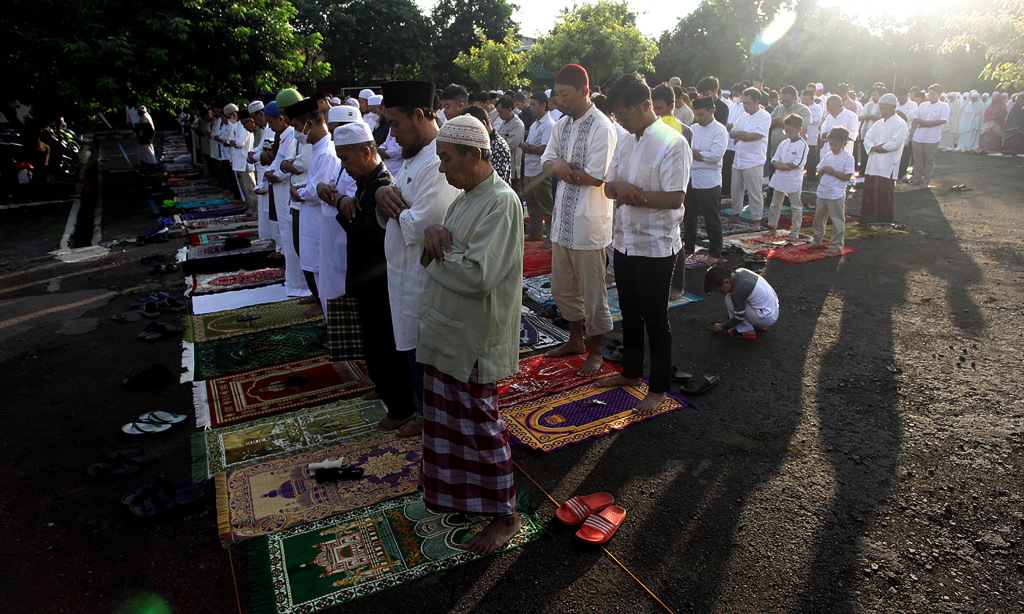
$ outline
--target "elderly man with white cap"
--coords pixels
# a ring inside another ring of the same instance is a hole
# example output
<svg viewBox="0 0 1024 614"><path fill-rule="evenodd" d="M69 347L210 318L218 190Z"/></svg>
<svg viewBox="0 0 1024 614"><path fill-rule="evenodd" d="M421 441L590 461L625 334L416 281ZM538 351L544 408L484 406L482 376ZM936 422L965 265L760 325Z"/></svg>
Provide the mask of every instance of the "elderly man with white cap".
<svg viewBox="0 0 1024 614"><path fill-rule="evenodd" d="M462 115L449 119L436 136L436 148L440 171L454 188L464 190L448 209L443 222L426 227L423 261L427 275L420 313L418 360L424 364L423 433L423 457L419 485L427 508L439 512L489 516L494 519L464 545L465 550L484 555L502 548L522 526L517 511L508 431L499 412L497 381L518 371L518 360L523 249L523 219L521 202L512 189L499 177L490 164L490 138L482 123L474 117Z"/></svg>
<svg viewBox="0 0 1024 614"><path fill-rule="evenodd" d="M894 94L886 93L879 98L878 103L879 114L881 118L873 123L864 138L864 147L868 155L860 218L860 223L882 223L884 231L890 230L895 218L895 180L899 178L899 169L902 152L907 140L908 128L906 122L895 114L900 102Z"/></svg>

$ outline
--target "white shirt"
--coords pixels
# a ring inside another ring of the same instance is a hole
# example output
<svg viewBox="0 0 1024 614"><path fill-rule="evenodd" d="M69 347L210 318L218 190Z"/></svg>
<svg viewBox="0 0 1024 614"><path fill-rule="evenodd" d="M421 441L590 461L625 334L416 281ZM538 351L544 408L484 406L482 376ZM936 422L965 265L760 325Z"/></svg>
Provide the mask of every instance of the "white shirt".
<svg viewBox="0 0 1024 614"><path fill-rule="evenodd" d="M234 124L229 120L222 122L220 127L216 134L221 140L216 142L220 145L219 155L221 160L231 161L231 148L222 142L226 143L229 142L233 133L233 128Z"/></svg>
<svg viewBox="0 0 1024 614"><path fill-rule="evenodd" d="M916 119L929 121L944 120L948 122L950 111L949 106L943 102L931 103L926 101L919 106L916 113ZM941 140L942 125L931 126L927 127L918 124L913 137L913 141L924 144L937 143Z"/></svg>
<svg viewBox="0 0 1024 614"><path fill-rule="evenodd" d="M578 186L559 181L556 190L552 215L551 240L567 249L588 250L604 249L611 241L612 203L604 194L603 186ZM603 181L615 150L617 136L611 122L595 105L591 104L589 109L578 120L567 114L555 124L545 151L541 158L542 164L560 159L577 166L592 177Z"/></svg>
<svg viewBox="0 0 1024 614"><path fill-rule="evenodd" d="M737 170L742 170L764 165L767 159L768 137L771 125L771 115L761 107L753 115L744 111L734 124L733 130L763 135L763 138L753 141L736 141L733 168Z"/></svg>
<svg viewBox="0 0 1024 614"><path fill-rule="evenodd" d="M521 120L518 116L514 116L508 121L499 120L494 130L505 140L512 154L512 171L511 178L517 178L520 176L520 170L522 165L523 153L519 146L523 141L525 128Z"/></svg>
<svg viewBox="0 0 1024 614"><path fill-rule="evenodd" d="M782 170L776 169L769 183L769 187L786 194L795 194L802 190L804 167L807 161L809 146L802 138L797 138L795 142L787 138L778 146L772 160L774 162L797 164L798 168L789 170Z"/></svg>
<svg viewBox="0 0 1024 614"><path fill-rule="evenodd" d="M844 107L838 116L834 116L830 113L824 113L820 130L820 134L823 135L830 131L833 127L839 126L847 128L850 132L849 136L850 138L846 146L846 150L852 155L855 141L857 137L859 128L859 120L858 115ZM823 152L828 148L828 142L819 139L821 148Z"/></svg>
<svg viewBox="0 0 1024 614"><path fill-rule="evenodd" d="M426 272L420 261L424 246L424 230L433 223L442 223L449 206L463 192L451 186L439 169L440 161L436 153L436 141L432 141L411 158L407 159L392 184L401 190L403 200L411 207L401 212L399 220L381 218L378 209L378 222L386 229L385 242L390 303L397 351L415 350L417 344L419 323L419 313L426 280Z"/></svg>
<svg viewBox="0 0 1024 614"><path fill-rule="evenodd" d="M859 118L870 115L880 116L880 111L879 104L876 102L870 101L865 104L859 114ZM871 120L863 119L860 128L860 134L866 134L875 123L878 120Z"/></svg>
<svg viewBox="0 0 1024 614"><path fill-rule="evenodd" d="M826 145L822 151L821 159L818 165L819 170L828 165L841 174L852 174L855 170L855 161L852 155L845 148L837 155L832 153L830 146ZM847 183L831 175L821 174L816 194L823 199L833 200L840 199L845 197Z"/></svg>
<svg viewBox="0 0 1024 614"><path fill-rule="evenodd" d="M550 109L548 113L553 124L558 122L557 121L563 117L564 115L560 110L556 109Z"/></svg>
<svg viewBox="0 0 1024 614"><path fill-rule="evenodd" d="M734 126L737 120L740 118L741 114L745 114L745 110L742 103L729 103L730 105L729 109L728 124ZM727 146L727 150L731 151L735 151L735 140L730 137Z"/></svg>
<svg viewBox="0 0 1024 614"><path fill-rule="evenodd" d="M393 135L389 128L388 137L380 147L389 157L383 160L386 167L393 177L397 175L401 170L405 160L402 156L402 149Z"/></svg>
<svg viewBox="0 0 1024 614"><path fill-rule="evenodd" d="M274 159L267 169L267 171L273 171L275 176L281 178L284 185L290 185L289 178L290 174L281 170L280 166L282 162L290 158L294 153L295 148L294 137L294 128L290 127L286 127L280 134L278 141L278 150Z"/></svg>
<svg viewBox="0 0 1024 614"><path fill-rule="evenodd" d="M901 112L905 115L906 119L904 120L908 127L907 141L909 142L910 138L910 130L913 119L916 115L916 112L918 108L918 104L913 100L908 98L907 102L897 107L897 111Z"/></svg>
<svg viewBox="0 0 1024 614"><path fill-rule="evenodd" d="M906 143L908 131L906 123L896 114L887 119L876 121L864 137L864 147L869 153L865 174L895 179L899 177L899 167L903 148ZM869 152L872 148L879 145L883 146L887 153Z"/></svg>
<svg viewBox="0 0 1024 614"><path fill-rule="evenodd" d="M336 299L344 295L346 290L347 258L347 234L337 220L338 210L331 204L321 201L320 240L320 249L318 291L322 300ZM324 181L334 186L338 193L354 197L356 190L356 183L339 162L335 171L335 178Z"/></svg>
<svg viewBox="0 0 1024 614"><path fill-rule="evenodd" d="M623 180L645 191L662 192L685 191L689 182L692 151L685 138L659 118L637 139L632 133L619 141L608 171L607 181ZM673 209L658 209L617 204L614 213L612 246L625 255L659 258L675 255L682 247L679 231L684 211L683 206Z"/></svg>
<svg viewBox="0 0 1024 614"><path fill-rule="evenodd" d="M248 163L246 158L253 145L254 135L247 130L241 122L237 122L232 125L232 129L228 139L231 144L230 152L232 167L232 171L253 171L253 165Z"/></svg>
<svg viewBox="0 0 1024 614"><path fill-rule="evenodd" d="M691 169L691 186L695 189L709 189L722 185L722 175L723 157L729 141L727 128L717 121L713 121L707 126L702 126L697 122L690 127L693 133L692 150L700 153L704 160L694 160Z"/></svg>
<svg viewBox="0 0 1024 614"><path fill-rule="evenodd" d="M299 231L300 243L299 247L300 265L303 271L320 272L320 253L322 217L322 201L317 194L316 187L321 182L331 183L335 180L338 167L340 163L329 134L313 144L302 147L310 150L310 159L308 171L304 176L304 185L296 189L300 198L301 212L299 218Z"/></svg>
<svg viewBox="0 0 1024 614"><path fill-rule="evenodd" d="M526 139L527 144L537 146L545 147L550 139L554 124L549 114L546 114L539 119L535 119L531 126ZM542 174L541 154L533 154L527 153L524 155L525 165L524 175L527 177L533 177Z"/></svg>
<svg viewBox="0 0 1024 614"><path fill-rule="evenodd" d="M818 103L812 103L809 107L811 114L811 123L806 127L805 132L809 144L817 147L818 143L819 127L822 119L823 109Z"/></svg>
<svg viewBox="0 0 1024 614"><path fill-rule="evenodd" d="M674 117L684 125L689 126L694 123L694 112L690 107L685 104L674 109L673 112Z"/></svg>
<svg viewBox="0 0 1024 614"><path fill-rule="evenodd" d="M221 143L213 138L219 134L223 124L223 119L219 117L215 117L210 124L210 154L213 159L218 160L222 160L224 159L221 154Z"/></svg>

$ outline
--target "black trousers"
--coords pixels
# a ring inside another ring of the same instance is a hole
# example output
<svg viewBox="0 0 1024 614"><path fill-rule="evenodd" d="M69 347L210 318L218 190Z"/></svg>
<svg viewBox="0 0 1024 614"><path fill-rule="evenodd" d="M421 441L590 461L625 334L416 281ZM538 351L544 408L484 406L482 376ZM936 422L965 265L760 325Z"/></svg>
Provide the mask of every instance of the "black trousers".
<svg viewBox="0 0 1024 614"><path fill-rule="evenodd" d="M668 302L671 279L676 262L676 254L660 258L628 256L615 249L614 256L614 268L622 317L623 345L623 377L636 378L643 376L645 341L644 337L645 329L650 347L650 368L649 389L652 394L665 393L670 389L672 380L671 355L672 346L671 329L668 318Z"/></svg>
<svg viewBox="0 0 1024 614"><path fill-rule="evenodd" d="M819 149L817 145L813 145L808 147L807 161L805 166L806 178L809 182L815 180L817 173L817 165L820 159Z"/></svg>
<svg viewBox="0 0 1024 614"><path fill-rule="evenodd" d="M369 375L376 386L376 390L388 410L388 418L401 419L412 415L416 410L413 382L406 353L396 350L386 275L381 275L365 283L349 293L359 301L359 322L363 345L363 353Z"/></svg>
<svg viewBox="0 0 1024 614"><path fill-rule="evenodd" d="M241 198L241 194L239 190L238 182L235 178L235 173L232 168L232 164L230 160L222 160L222 164L224 171L224 177L225 187L237 198Z"/></svg>
<svg viewBox="0 0 1024 614"><path fill-rule="evenodd" d="M721 185L707 189L697 189L690 187L685 194L684 205L684 212L683 249L677 259L672 285L677 288L685 287L683 282L685 271L685 255L695 251L698 229L699 218L704 217L709 244L709 256L716 258L722 258L722 243L723 233L720 215L721 201Z"/></svg>
<svg viewBox="0 0 1024 614"><path fill-rule="evenodd" d="M897 180L903 179L907 175L908 169L911 163L912 155L912 148L908 142L904 147L901 157L899 168L899 176Z"/></svg>
<svg viewBox="0 0 1024 614"><path fill-rule="evenodd" d="M732 150L728 150L723 154L722 177L722 197L731 197L731 175L735 152Z"/></svg>

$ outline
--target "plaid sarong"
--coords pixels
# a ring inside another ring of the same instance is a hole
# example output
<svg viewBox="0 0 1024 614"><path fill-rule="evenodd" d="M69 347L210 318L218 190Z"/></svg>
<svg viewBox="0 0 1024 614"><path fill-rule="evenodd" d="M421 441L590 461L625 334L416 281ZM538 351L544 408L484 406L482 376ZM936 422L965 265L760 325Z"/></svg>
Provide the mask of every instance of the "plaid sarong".
<svg viewBox="0 0 1024 614"><path fill-rule="evenodd" d="M356 299L347 297L341 297L336 299L328 299L326 316L328 339L328 353L330 362L341 362L363 359L362 345L358 313L358 304Z"/></svg>
<svg viewBox="0 0 1024 614"><path fill-rule="evenodd" d="M476 382L477 370L473 370L469 382L462 382L429 365L424 365L423 421L423 458L419 484L427 507L434 511L499 516L511 514L517 509L508 431L498 411L497 383L483 384Z"/></svg>

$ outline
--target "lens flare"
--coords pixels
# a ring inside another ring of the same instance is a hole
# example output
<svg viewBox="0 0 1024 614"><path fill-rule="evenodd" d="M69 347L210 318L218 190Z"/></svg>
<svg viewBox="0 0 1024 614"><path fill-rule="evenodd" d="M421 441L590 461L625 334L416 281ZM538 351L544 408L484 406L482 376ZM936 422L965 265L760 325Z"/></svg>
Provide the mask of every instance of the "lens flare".
<svg viewBox="0 0 1024 614"><path fill-rule="evenodd" d="M754 56L758 56L766 52L776 43L784 37L796 22L797 16L796 11L780 11L771 22L755 39L751 46L751 52Z"/></svg>

